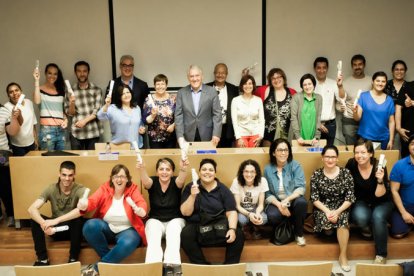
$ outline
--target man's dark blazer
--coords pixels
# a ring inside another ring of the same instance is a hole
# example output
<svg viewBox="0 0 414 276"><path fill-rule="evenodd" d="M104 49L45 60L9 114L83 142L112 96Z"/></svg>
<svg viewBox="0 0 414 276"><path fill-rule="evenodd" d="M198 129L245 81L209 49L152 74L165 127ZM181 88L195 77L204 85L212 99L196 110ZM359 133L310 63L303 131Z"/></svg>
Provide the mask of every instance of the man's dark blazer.
<svg viewBox="0 0 414 276"><path fill-rule="evenodd" d="M133 89L132 102L139 106L141 108L141 112L143 109L143 105L145 101L145 100L149 93L149 89L147 83L139 79L134 76L133 79ZM120 96L118 93L118 87L123 84L121 77L117 77L115 81L113 89L111 102L115 104L120 102ZM108 86L106 94L109 92L109 86Z"/></svg>

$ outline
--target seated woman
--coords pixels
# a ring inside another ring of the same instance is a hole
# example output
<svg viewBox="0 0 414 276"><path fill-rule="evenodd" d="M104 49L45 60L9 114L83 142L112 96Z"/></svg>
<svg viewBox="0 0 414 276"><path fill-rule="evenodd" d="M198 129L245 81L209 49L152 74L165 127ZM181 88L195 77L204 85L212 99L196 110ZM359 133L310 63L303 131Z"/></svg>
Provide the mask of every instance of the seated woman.
<svg viewBox="0 0 414 276"><path fill-rule="evenodd" d="M395 123L394 115L395 111L394 103L391 97L385 93L385 88L387 81L387 75L383 72L376 72L372 78L372 90L361 93L359 100L353 111L353 116L355 121L359 121L358 136L373 141L381 143L381 149L392 149L394 141Z"/></svg>
<svg viewBox="0 0 414 276"><path fill-rule="evenodd" d="M335 228L340 249L339 260L340 267L343 271L348 272L352 269L348 263L347 248L349 237L349 212L351 204L355 201L354 189L354 185L352 176L348 170L337 165L338 161L338 149L333 145L329 145L324 147L322 154L323 167L315 171L311 177L310 181L311 189L311 199L315 208L313 211L315 225L314 232L323 232L328 235L332 235Z"/></svg>
<svg viewBox="0 0 414 276"><path fill-rule="evenodd" d="M239 168L236 179L234 179L230 189L234 195L237 207L239 224L243 227L243 231L246 239L257 239L261 238L256 225L263 225L267 223L267 216L264 210L264 206L265 192L269 191L267 180L262 176L259 164L255 160L249 159L242 162Z"/></svg>
<svg viewBox="0 0 414 276"><path fill-rule="evenodd" d="M386 264L388 231L387 223L391 216L393 209L393 205L387 171L386 167L378 167L377 161L374 157L374 150L372 142L368 140L364 140L360 138L357 141L354 148L354 158L349 159L346 167L352 174L354 181L354 187L356 199L351 211L351 216L352 220L357 226L361 228L362 235L369 238L373 235L375 244L375 251L376 255L374 263L381 264Z"/></svg>
<svg viewBox="0 0 414 276"><path fill-rule="evenodd" d="M234 197L228 188L216 178L216 169L217 165L215 161L211 159L202 159L200 163L199 174L199 179L196 184L187 184L183 191L180 209L187 221L187 225L183 229L181 233L181 244L191 263L200 264L210 264L205 258L201 248L207 245L199 241L200 236L199 232L200 220L204 214L215 215L224 212L228 223L228 229L226 233L224 242L219 241L216 245L226 247L226 251L224 264L234 264L239 263L241 254L244 246L244 238L241 229L237 227L237 211Z"/></svg>
<svg viewBox="0 0 414 276"><path fill-rule="evenodd" d="M304 220L306 215L307 206L307 202L304 197L305 191L305 179L304 172L300 164L294 160L290 143L285 138L279 138L271 143L269 150L270 163L265 168L264 175L267 180L269 185L269 189L265 194L266 202L268 205L266 211L269 223L274 226L278 225L283 221L284 217L290 217L294 227L296 243L300 246L306 246L306 241L303 235Z"/></svg>
<svg viewBox="0 0 414 276"><path fill-rule="evenodd" d="M302 92L294 95L291 102L291 123L289 133L289 140L293 139L297 140L298 144L303 145L307 144L309 140L312 145L318 144L317 143L321 135L319 128L322 108L322 96L315 93L316 79L312 74L304 74L300 80L300 86L303 90Z"/></svg>
<svg viewBox="0 0 414 276"><path fill-rule="evenodd" d="M253 94L256 88L256 84L254 78L248 74L242 77L239 88L241 95L233 98L231 105L231 114L234 131L235 132L236 146L241 148L246 147L259 147L263 137L265 124L264 117L263 104L259 97L258 97Z"/></svg>
<svg viewBox="0 0 414 276"><path fill-rule="evenodd" d="M140 173L142 184L149 194L150 207L149 218L146 224L145 231L148 243L145 261L147 263L164 262L165 274L169 271L173 272L175 267L181 265L180 250L180 237L181 231L185 224L185 220L181 217L180 207L181 193L187 174L188 160L180 161L180 168L178 177L173 176L175 168L174 162L169 158L160 158L156 164L156 176L149 177L145 168L145 163L136 163ZM165 237L166 243L165 253L163 253L161 243L162 237Z"/></svg>
<svg viewBox="0 0 414 276"><path fill-rule="evenodd" d="M167 91L168 78L164 74L159 74L154 77L154 83L155 93L147 97L143 106L145 120L148 125L148 132L150 148L175 148L177 142L175 132L174 133L175 125L174 115L176 104L176 95L170 94Z"/></svg>
<svg viewBox="0 0 414 276"><path fill-rule="evenodd" d="M113 167L109 180L99 187L99 188L94 194L90 196L87 202L79 201L78 208L84 213L95 210L94 218L87 221L83 228L83 235L87 241L100 257L100 262L111 263L119 263L131 254L140 244L147 245L143 220L147 213L147 205L139 190L141 189L132 181L128 168L120 163ZM88 266L83 273L89 275L96 275L98 270L96 263ZM115 243L115 247L109 248L109 243Z"/></svg>
<svg viewBox="0 0 414 276"><path fill-rule="evenodd" d="M112 138L111 139L111 143L117 144L136 141L141 149L143 145L142 138L139 134L145 133L145 127L142 126L141 117L141 109L131 101L132 97L132 91L128 85L120 85L118 89L117 95L120 95L120 100L115 102L115 104L111 104L111 98L106 96L105 103L96 115L100 121L109 120Z"/></svg>

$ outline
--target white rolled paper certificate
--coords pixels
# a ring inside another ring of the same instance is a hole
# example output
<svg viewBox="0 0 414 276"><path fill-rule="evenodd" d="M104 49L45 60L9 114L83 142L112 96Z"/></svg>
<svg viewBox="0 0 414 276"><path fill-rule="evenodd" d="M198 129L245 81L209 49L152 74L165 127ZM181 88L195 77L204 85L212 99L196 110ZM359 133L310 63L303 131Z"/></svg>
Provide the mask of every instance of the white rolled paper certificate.
<svg viewBox="0 0 414 276"><path fill-rule="evenodd" d="M87 200L89 193L90 193L90 189L88 188L86 188L83 194L82 198L83 200Z"/></svg>
<svg viewBox="0 0 414 276"><path fill-rule="evenodd" d="M112 97L112 93L114 85L114 80L111 80L110 82L109 91L107 97L111 97L110 98Z"/></svg>
<svg viewBox="0 0 414 276"><path fill-rule="evenodd" d="M386 162L385 158L385 154L380 154L378 165L377 171L378 170L385 167L384 161L385 162Z"/></svg>
<svg viewBox="0 0 414 276"><path fill-rule="evenodd" d="M189 143L184 141L180 144L181 148L181 158L184 162L188 157L188 155Z"/></svg>
<svg viewBox="0 0 414 276"><path fill-rule="evenodd" d="M35 67L36 70L39 70L40 64L39 60L36 60Z"/></svg>
<svg viewBox="0 0 414 276"><path fill-rule="evenodd" d="M23 94L21 94L15 106L15 110L20 109L22 106L23 101L25 97L25 95Z"/></svg>
<svg viewBox="0 0 414 276"><path fill-rule="evenodd" d="M74 92L69 81L70 80L65 80L65 82L68 92L73 96L74 96Z"/></svg>
<svg viewBox="0 0 414 276"><path fill-rule="evenodd" d="M338 71L337 72L337 76L339 77L342 73L342 60L339 60L337 66Z"/></svg>
<svg viewBox="0 0 414 276"><path fill-rule="evenodd" d="M355 99L354 103L353 107L354 105L354 109L356 107L362 91L363 90L359 89L357 95L356 99Z"/></svg>
<svg viewBox="0 0 414 276"><path fill-rule="evenodd" d="M156 106L152 96L150 93L148 96L148 105L154 107Z"/></svg>
<svg viewBox="0 0 414 276"><path fill-rule="evenodd" d="M132 144L132 146L135 151L137 157L137 161L140 163L142 163L142 157L140 153L140 149L139 149L137 141L133 141Z"/></svg>
<svg viewBox="0 0 414 276"><path fill-rule="evenodd" d="M69 230L69 226L67 225L64 225L60 226L54 227L54 232L61 232Z"/></svg>
<svg viewBox="0 0 414 276"><path fill-rule="evenodd" d="M131 197L128 196L126 199L127 202L133 209L138 208L134 201L133 201Z"/></svg>
<svg viewBox="0 0 414 276"><path fill-rule="evenodd" d="M192 179L193 185L199 185L197 184L198 176L198 175L195 169L193 168L191 169L192 175Z"/></svg>

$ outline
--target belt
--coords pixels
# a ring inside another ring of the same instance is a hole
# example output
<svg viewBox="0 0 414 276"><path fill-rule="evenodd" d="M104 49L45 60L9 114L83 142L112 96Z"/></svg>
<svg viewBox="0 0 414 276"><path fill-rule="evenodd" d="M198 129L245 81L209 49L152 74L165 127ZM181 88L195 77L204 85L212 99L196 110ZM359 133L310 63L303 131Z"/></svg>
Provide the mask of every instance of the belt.
<svg viewBox="0 0 414 276"><path fill-rule="evenodd" d="M324 121L320 121L323 122L321 123L328 124L336 122L336 120L335 118L333 119Z"/></svg>

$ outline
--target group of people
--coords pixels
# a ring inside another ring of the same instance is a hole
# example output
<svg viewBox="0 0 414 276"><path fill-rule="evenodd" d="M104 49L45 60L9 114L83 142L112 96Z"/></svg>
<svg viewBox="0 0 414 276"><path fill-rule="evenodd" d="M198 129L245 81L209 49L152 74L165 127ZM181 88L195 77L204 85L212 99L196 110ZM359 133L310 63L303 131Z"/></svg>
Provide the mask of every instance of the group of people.
<svg viewBox="0 0 414 276"><path fill-rule="evenodd" d="M362 236L375 241L375 264L385 264L387 255L388 224L391 224L390 232L393 237L402 238L410 232L414 221L414 211L411 193L414 186L414 135L408 141L410 154L395 164L389 176L386 167L381 165L376 158L372 141L359 138L354 146L354 157L348 160L345 167L338 166L339 152L335 145L326 145L321 152L322 167L314 171L307 186L302 165L294 159L291 145L286 138L278 138L269 146L269 162L264 168L263 175L259 163L251 158L241 163L232 183L222 183L217 177L217 163L212 159L201 159L198 171L198 180L185 184L190 165L189 160L180 160L179 169L177 176L174 162L168 157L161 158L155 163L156 175L148 176L145 160L137 162L136 169L139 173L142 185L148 192L149 202L145 201L126 166L119 164L112 169L109 179L88 198L85 194L85 187L75 182L75 164L68 160L60 165L60 176L58 182L48 186L29 208L32 221L32 230L37 258L35 265L49 265L44 234L55 239L71 239L69 262L78 261L82 234L98 254L101 262L118 263L127 257L139 246L147 246L145 263L163 262L165 272L178 270L181 263L180 248L182 248L192 263L209 264L202 251L202 247L214 245L226 247L225 264L239 263L245 239L258 239L262 236L260 226L268 224L275 228L284 220L289 220L294 230L295 242L300 246L306 246L304 231L308 200L313 204L312 222L314 232L329 236L336 234L340 250L338 259L341 268L346 272L352 270L348 263L347 248L351 223L358 227ZM40 215L39 210L47 201L51 202L52 218ZM221 227L205 224L206 218L219 218L225 220ZM98 273L98 263L87 266L84 272L94 276ZM95 209L94 218L85 220L80 216ZM69 231L57 232L56 226L69 225ZM305 199L306 188L310 186L310 199ZM164 252L161 243L163 237L167 242ZM116 243L113 247L109 247L109 243Z"/></svg>

